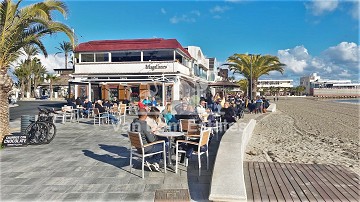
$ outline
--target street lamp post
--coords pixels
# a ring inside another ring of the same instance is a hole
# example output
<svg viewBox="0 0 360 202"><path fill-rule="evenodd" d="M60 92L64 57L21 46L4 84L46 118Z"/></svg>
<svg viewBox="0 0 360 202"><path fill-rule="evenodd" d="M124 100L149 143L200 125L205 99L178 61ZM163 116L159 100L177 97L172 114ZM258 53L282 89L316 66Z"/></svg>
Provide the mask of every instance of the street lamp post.
<svg viewBox="0 0 360 202"><path fill-rule="evenodd" d="M249 54L250 56L250 100L252 100L252 58L253 54Z"/></svg>

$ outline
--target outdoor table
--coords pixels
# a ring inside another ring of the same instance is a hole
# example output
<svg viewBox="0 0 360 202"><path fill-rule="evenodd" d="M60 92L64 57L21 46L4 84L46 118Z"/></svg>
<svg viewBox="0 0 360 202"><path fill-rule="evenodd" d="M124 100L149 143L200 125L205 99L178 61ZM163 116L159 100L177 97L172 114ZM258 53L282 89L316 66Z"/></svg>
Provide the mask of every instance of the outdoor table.
<svg viewBox="0 0 360 202"><path fill-rule="evenodd" d="M171 145L172 139L173 137L177 137L184 136L184 132L161 132L155 135L168 138L169 143L168 160L170 166L172 166L171 155L172 147L172 143Z"/></svg>

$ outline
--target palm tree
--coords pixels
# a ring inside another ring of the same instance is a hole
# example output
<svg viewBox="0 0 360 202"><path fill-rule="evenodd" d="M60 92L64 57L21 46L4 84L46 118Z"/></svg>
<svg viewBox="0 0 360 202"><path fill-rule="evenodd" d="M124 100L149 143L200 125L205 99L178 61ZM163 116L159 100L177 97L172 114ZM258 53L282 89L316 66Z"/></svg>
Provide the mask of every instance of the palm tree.
<svg viewBox="0 0 360 202"><path fill-rule="evenodd" d="M240 88L243 92L247 92L248 80L246 79L242 79L238 81L238 83L240 87ZM246 96L248 96L247 94Z"/></svg>
<svg viewBox="0 0 360 202"><path fill-rule="evenodd" d="M26 60L21 60L17 67L15 68L14 73L14 74L17 78L20 85L21 97L22 100L24 98L25 86L25 82L27 77L26 73L25 64L26 66L25 61Z"/></svg>
<svg viewBox="0 0 360 202"><path fill-rule="evenodd" d="M251 56L247 54L235 54L231 56L226 61L230 63L229 66L230 70L235 71L233 72L241 74L248 79L248 82L251 83L252 81L252 92L248 91L252 94L251 98L255 96L257 91L257 82L260 76L264 75L268 75L270 71L278 71L283 74L285 64L280 63L279 58L275 56L267 55L262 56L258 55ZM252 71L252 76L251 74Z"/></svg>
<svg viewBox="0 0 360 202"><path fill-rule="evenodd" d="M50 100L52 100L53 90L53 83L59 79L60 78L56 75L52 74L48 74L46 77L47 81L48 79L49 84L50 96Z"/></svg>
<svg viewBox="0 0 360 202"><path fill-rule="evenodd" d="M43 81L44 79L44 74L48 73L44 65L42 65L40 60L36 58L32 59L35 60L37 60L32 67L33 79L33 85L34 89L33 93L34 98L36 95L36 93L35 93L39 83Z"/></svg>
<svg viewBox="0 0 360 202"><path fill-rule="evenodd" d="M44 45L41 40L45 36L59 32L63 32L69 37L72 44L74 44L74 38L72 30L67 26L59 22L53 21L53 11L59 11L65 18L67 13L67 7L63 2L56 0L47 0L42 2L31 4L21 8L20 7L21 0L14 2L11 0L3 0L0 5L0 133L1 137L10 133L9 122L9 111L7 98L12 86L12 80L8 73L8 70L11 64L18 59L21 54L21 49L25 46L31 44L37 46L47 57L47 53Z"/></svg>
<svg viewBox="0 0 360 202"><path fill-rule="evenodd" d="M67 69L68 59L68 53L72 52L73 50L72 44L69 42L62 41L64 42L60 43L60 47L56 47L56 49L57 49L61 52L57 52L55 55L60 53L64 53L65 59L65 69Z"/></svg>

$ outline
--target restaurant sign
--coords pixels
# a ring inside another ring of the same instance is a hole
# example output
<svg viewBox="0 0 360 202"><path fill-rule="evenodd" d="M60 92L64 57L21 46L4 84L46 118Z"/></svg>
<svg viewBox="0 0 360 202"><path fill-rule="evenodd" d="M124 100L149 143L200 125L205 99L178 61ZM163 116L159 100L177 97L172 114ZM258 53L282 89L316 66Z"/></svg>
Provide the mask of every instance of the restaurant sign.
<svg viewBox="0 0 360 202"><path fill-rule="evenodd" d="M145 64L145 69L151 69L153 71L156 69L166 69L167 67L167 65L156 64L152 65L151 64L147 64L146 66Z"/></svg>
<svg viewBox="0 0 360 202"><path fill-rule="evenodd" d="M28 143L28 137L25 135L7 135L3 138L2 147L11 147L22 146L26 146Z"/></svg>

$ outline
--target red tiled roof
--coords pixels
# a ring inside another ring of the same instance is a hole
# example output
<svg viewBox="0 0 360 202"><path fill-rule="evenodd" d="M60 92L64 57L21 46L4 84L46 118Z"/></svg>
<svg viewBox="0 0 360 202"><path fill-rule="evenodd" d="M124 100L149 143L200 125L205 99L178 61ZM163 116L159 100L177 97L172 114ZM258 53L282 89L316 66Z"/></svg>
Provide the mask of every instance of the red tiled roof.
<svg viewBox="0 0 360 202"><path fill-rule="evenodd" d="M143 50L166 49L179 49L185 54L189 57L192 58L188 51L182 47L180 43L175 39L168 39L156 38L154 39L142 39L120 40L107 40L91 41L79 44L75 49L75 52L84 52L107 51L115 51L136 50Z"/></svg>

